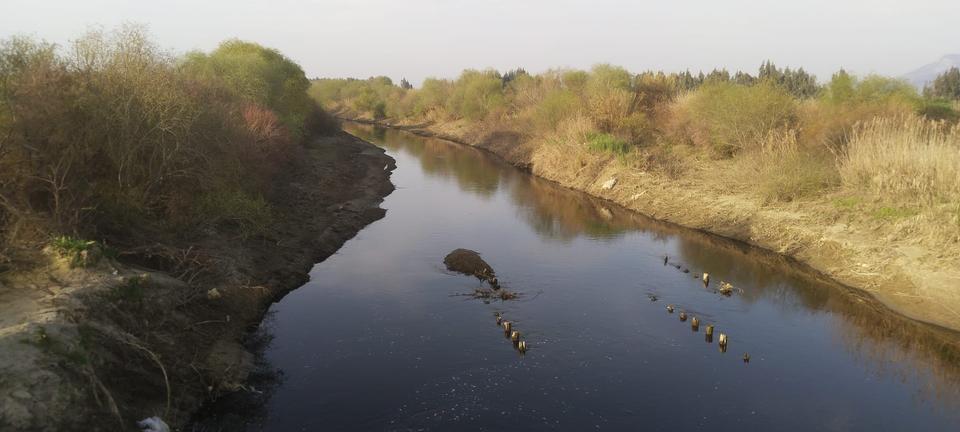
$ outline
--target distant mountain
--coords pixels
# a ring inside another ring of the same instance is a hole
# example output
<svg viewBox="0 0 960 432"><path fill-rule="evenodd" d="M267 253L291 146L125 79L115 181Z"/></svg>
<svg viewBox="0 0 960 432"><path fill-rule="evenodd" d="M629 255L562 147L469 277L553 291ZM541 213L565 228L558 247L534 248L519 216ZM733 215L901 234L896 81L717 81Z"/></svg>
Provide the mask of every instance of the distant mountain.
<svg viewBox="0 0 960 432"><path fill-rule="evenodd" d="M902 77L918 88L922 88L927 84L931 82L938 76L952 67L960 67L960 54L951 54L943 56L938 62L928 64L904 75Z"/></svg>

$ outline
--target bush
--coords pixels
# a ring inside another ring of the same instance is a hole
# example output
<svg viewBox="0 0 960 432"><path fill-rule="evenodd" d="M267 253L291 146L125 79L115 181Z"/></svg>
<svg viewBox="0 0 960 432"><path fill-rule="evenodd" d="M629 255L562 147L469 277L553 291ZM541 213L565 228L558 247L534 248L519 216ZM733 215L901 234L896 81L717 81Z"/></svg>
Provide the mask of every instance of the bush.
<svg viewBox="0 0 960 432"><path fill-rule="evenodd" d="M127 26L110 33L91 32L76 40L67 55L58 55L51 45L16 37L0 44L0 210L6 244L15 240L9 227L24 227L43 232L72 232L87 238L132 238L131 232L171 225L191 229L206 221L239 218L242 229L262 224L268 207L262 199L244 198L262 196L295 149L290 138L303 132L307 118L318 108L306 96L305 78L300 68L274 50L239 41L228 41L210 55L194 53L180 60L158 49L139 27ZM205 202L214 196L228 197L232 202L212 206Z"/></svg>
<svg viewBox="0 0 960 432"><path fill-rule="evenodd" d="M276 113L292 135L298 137L303 135L303 125L308 115L312 112L313 104L307 93L310 83L300 66L277 51L254 43L237 40L229 40L221 44L218 48L208 55L201 53L193 53L187 56L183 67L188 71L208 79L213 78L223 82L227 88L248 101L268 107Z"/></svg>
<svg viewBox="0 0 960 432"><path fill-rule="evenodd" d="M721 156L729 157L742 150L759 147L768 134L777 129L788 128L795 123L797 114L797 103L786 91L769 83L763 83L749 87L725 82L705 84L683 102L682 111L677 115L685 116L693 144L710 146Z"/></svg>
<svg viewBox="0 0 960 432"><path fill-rule="evenodd" d="M579 111L580 107L580 100L571 90L558 89L547 94L543 99L535 108L536 112L535 116L537 124L542 128L551 129L555 128L559 122L569 117Z"/></svg>
<svg viewBox="0 0 960 432"><path fill-rule="evenodd" d="M459 79L455 82L447 103L448 110L460 117L475 121L484 119L488 114L497 109L505 106L505 102L501 79L495 71L479 71L467 70L462 73Z"/></svg>

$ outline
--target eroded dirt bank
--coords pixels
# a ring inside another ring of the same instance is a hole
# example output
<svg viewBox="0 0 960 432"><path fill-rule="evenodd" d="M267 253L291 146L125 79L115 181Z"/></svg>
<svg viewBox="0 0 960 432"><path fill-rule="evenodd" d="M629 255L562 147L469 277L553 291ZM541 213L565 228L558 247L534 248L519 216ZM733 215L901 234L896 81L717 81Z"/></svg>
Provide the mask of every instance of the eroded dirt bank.
<svg viewBox="0 0 960 432"><path fill-rule="evenodd" d="M136 420L158 415L172 427L186 423L202 402L245 387L245 379L252 366L252 356L243 346L244 338L260 323L268 306L307 281L310 267L329 256L366 225L385 216L378 204L394 189L389 179L395 162L381 150L345 133L315 139L308 143L301 162L288 171L270 199L275 220L263 233L251 238L224 238L213 234L174 254L160 246L115 258L104 258L87 267L76 266L51 251L44 255L47 262L28 272L0 274L0 431L80 431L137 430Z"/></svg>
<svg viewBox="0 0 960 432"><path fill-rule="evenodd" d="M345 110L336 114L343 119L402 129L419 135L436 137L488 150L514 165L567 187L615 202L627 208L661 220L727 237L787 256L844 285L865 291L891 309L910 318L956 331L960 329L960 262L960 238L945 238L927 235L922 223L880 221L852 210L839 213L831 197L813 201L773 204L763 202L754 197L729 191L699 177L715 176L722 166L705 164L677 180L658 173L627 169L614 156L588 155L576 149L536 144L533 137L524 136L505 128L471 125L464 121L416 123L370 120Z"/></svg>

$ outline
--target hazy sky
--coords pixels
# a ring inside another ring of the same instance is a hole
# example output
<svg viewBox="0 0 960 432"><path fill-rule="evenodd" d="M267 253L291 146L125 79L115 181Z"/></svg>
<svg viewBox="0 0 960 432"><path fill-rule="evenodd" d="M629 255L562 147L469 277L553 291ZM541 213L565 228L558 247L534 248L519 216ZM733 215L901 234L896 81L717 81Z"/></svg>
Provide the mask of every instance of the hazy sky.
<svg viewBox="0 0 960 432"><path fill-rule="evenodd" d="M455 77L461 69L493 67L502 70L520 66L534 73L553 67L587 68L596 63L613 63L637 72L647 69L696 70L723 67L753 71L767 58L782 66L803 66L823 79L842 66L858 73L900 75L949 53L960 53L960 0L791 0L574 1L556 0L354 0L295 1L289 0L59 0L0 0L0 37L26 33L57 43L67 43L92 25L110 28L126 21L146 24L160 45L176 52L213 48L223 39L237 37L277 48L301 64L309 76L334 77L386 75L398 80L403 76L418 84L426 76Z"/></svg>

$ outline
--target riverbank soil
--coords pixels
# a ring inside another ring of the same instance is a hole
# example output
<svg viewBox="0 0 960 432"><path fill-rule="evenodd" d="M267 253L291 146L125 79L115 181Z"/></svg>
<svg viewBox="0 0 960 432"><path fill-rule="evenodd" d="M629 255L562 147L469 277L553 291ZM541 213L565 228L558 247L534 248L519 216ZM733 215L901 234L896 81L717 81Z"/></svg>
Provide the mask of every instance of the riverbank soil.
<svg viewBox="0 0 960 432"><path fill-rule="evenodd" d="M837 192L788 202L771 202L745 191L732 190L729 177L737 172L731 161L700 158L692 149L686 154L678 150L674 156L684 168L674 173L636 168L610 154L590 152L584 143L558 142L522 135L523 125L472 123L463 120L418 122L414 121L375 120L347 109L332 110L340 118L402 129L421 135L437 137L488 150L512 164L563 186L613 201L627 208L657 219L731 238L790 257L840 283L866 292L894 311L913 319L953 330L960 330L960 238L960 225L946 217L926 214L894 216L879 203Z"/></svg>
<svg viewBox="0 0 960 432"><path fill-rule="evenodd" d="M329 256L366 225L385 216L378 204L394 189L389 179L395 162L380 149L340 131L332 136L316 137L305 144L304 154L291 166L268 199L273 209L273 223L262 233L248 238L212 232L184 244L161 243L103 258L84 266L49 249L38 255L41 263L28 270L0 272L0 431L89 431L136 430L136 421L157 415L172 427L186 423L203 401L236 391L255 391L244 384L253 364L253 355L244 348L243 341L259 324L268 306L307 281L311 266Z"/></svg>

